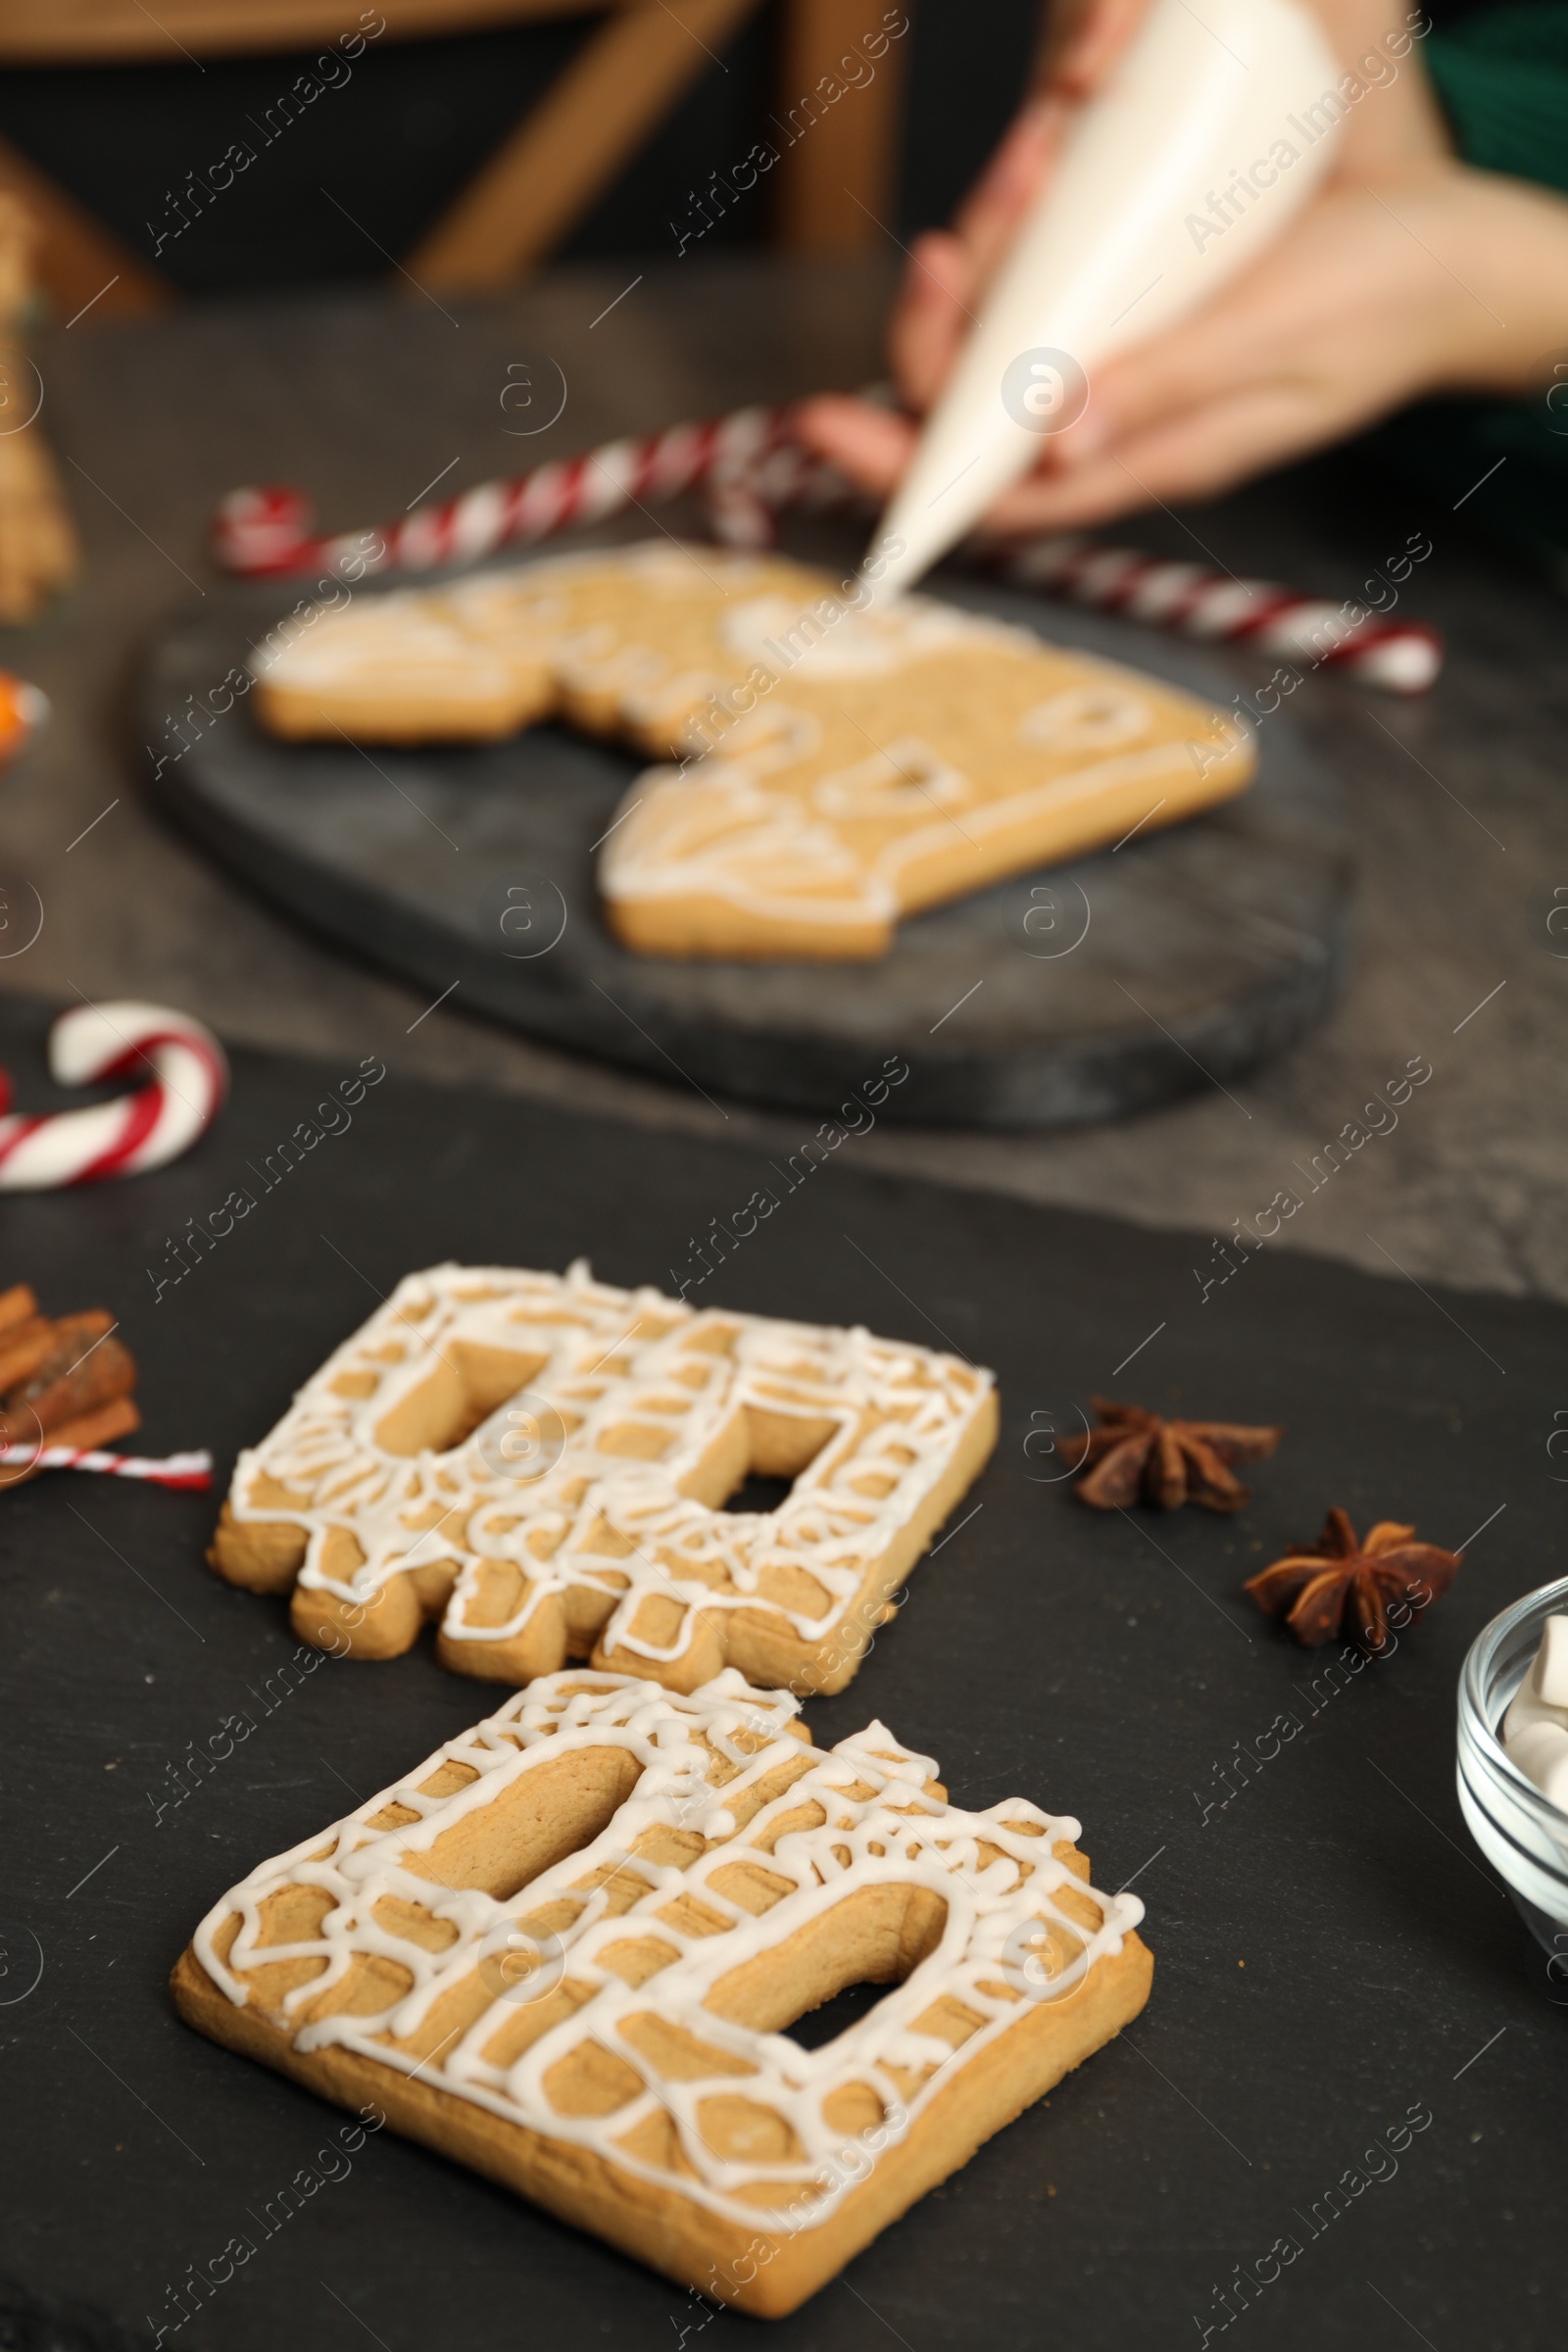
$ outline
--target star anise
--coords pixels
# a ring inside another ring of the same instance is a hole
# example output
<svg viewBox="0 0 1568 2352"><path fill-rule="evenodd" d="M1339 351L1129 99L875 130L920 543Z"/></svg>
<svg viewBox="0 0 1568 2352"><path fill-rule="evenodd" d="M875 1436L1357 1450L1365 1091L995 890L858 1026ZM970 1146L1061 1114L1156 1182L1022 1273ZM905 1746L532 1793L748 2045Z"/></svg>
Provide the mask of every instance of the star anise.
<svg viewBox="0 0 1568 2352"><path fill-rule="evenodd" d="M1124 1508L1139 1498L1164 1509L1175 1509L1190 1501L1220 1513L1238 1510L1249 1498L1249 1491L1232 1475L1232 1463L1264 1459L1274 1451L1282 1429L1160 1417L1144 1409L1094 1396L1090 1399L1102 1427L1061 1441L1061 1457L1068 1467L1085 1471L1075 1490L1080 1500L1099 1509Z"/></svg>
<svg viewBox="0 0 1568 2352"><path fill-rule="evenodd" d="M1402 1601L1416 1615L1446 1590L1463 1557L1429 1544L1415 1543L1413 1526L1388 1521L1378 1522L1360 1543L1344 1508L1331 1507L1317 1544L1298 1548L1248 1580L1245 1589L1267 1614L1281 1616L1299 1644L1316 1647L1340 1635L1348 1609L1355 1635L1369 1647L1382 1647L1387 1639L1389 1604Z"/></svg>

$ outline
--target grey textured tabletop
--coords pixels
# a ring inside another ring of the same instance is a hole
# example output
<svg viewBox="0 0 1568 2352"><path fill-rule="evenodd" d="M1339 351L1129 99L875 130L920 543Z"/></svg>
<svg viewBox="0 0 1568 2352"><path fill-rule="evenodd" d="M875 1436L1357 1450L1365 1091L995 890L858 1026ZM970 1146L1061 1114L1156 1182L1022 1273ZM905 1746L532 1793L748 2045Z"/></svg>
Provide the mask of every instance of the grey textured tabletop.
<svg viewBox="0 0 1568 2352"><path fill-rule="evenodd" d="M46 920L34 946L0 965L0 987L51 998L142 995L198 1010L227 1039L334 1057L375 1052L402 1072L483 1084L652 1125L789 1145L802 1125L583 1061L463 1016L344 958L250 896L153 813L132 716L137 666L150 630L214 586L206 534L217 498L246 480L298 482L330 529L373 524L438 494L623 433L874 375L891 269L696 261L651 269L633 285L601 270L555 271L501 307L445 309L425 299L360 292L203 306L148 326L57 328L37 341L48 421L84 538L85 571L70 599L34 630L0 635L0 660L43 685L57 713L43 745L0 788L2 863L40 892ZM1391 1277L1568 1297L1568 1203L1559 1175L1568 1128L1568 1060L1561 1049L1568 940L1549 920L1568 900L1568 664L1562 601L1496 551L1447 503L1327 459L1194 514L1141 516L1118 535L1342 600L1414 529L1434 548L1406 597L1447 636L1448 662L1433 694L1406 704L1320 671L1295 696L1292 711L1351 785L1361 880L1349 979L1336 1009L1302 1044L1249 1080L1112 1126L1035 1136L878 1130L856 1140L857 1161L1195 1230L1195 1266L1213 1270L1211 1243L1291 1188L1302 1202L1278 1239ZM500 399L513 361L555 359L569 387L564 416L547 433L521 440ZM1422 1089L1314 1185L1312 1161L1414 1055L1433 1065ZM1238 687L1260 685L1273 664L1241 653L1229 658Z"/></svg>

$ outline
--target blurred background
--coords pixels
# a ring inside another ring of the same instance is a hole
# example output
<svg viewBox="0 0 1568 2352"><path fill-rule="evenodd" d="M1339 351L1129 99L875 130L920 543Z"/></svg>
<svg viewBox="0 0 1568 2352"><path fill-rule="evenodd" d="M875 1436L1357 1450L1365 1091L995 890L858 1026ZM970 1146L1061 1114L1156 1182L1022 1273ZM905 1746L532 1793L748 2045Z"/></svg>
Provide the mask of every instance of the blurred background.
<svg viewBox="0 0 1568 2352"><path fill-rule="evenodd" d="M0 994L55 1004L127 996L197 1008L233 1045L357 1060L372 1045L396 1071L519 1093L647 1126L794 1146L795 1113L703 1093L640 1045L635 1006L603 1053L481 1016L472 989L356 945L309 875L313 911L219 836L178 725L159 663L197 619L236 631L213 677L308 583L225 581L212 543L218 504L243 483L296 486L328 531L382 525L490 480L633 434L873 379L885 370L884 320L913 236L950 217L1028 87L1043 0L0 0L0 403L41 404L39 431L1 431L0 663L50 698L51 722L0 777L0 867L47 916L27 953L0 953ZM1415 534L1432 545L1399 609L1446 639L1444 674L1430 697L1376 696L1325 663L1269 728L1270 751L1292 729L1345 793L1343 955L1310 1032L1216 1088L1210 1022L1239 1066L1258 1041L1212 993L1219 961L1250 1004L1298 936L1288 905L1267 955L1245 925L1198 923L1194 954L1156 953L1153 923L1086 1011L1084 958L1036 964L1031 1018L1163 1053L1193 1091L1157 1114L1051 1129L884 1125L855 1148L863 1164L1219 1234L1311 1159L1370 1083L1446 1031L1455 1041L1420 1119L1289 1230L1288 1243L1432 1279L1568 1297L1568 1209L1559 1181L1568 1101L1561 1038L1562 715L1568 705L1560 599L1542 590L1523 406L1487 405L1488 446L1450 434L1423 474L1406 464L1411 427L1313 456L1192 509L1150 507L1125 527L1151 556L1276 582L1337 608ZM1204 649L1206 691L1219 703L1262 690L1277 657L1239 643ZM424 885L474 866L385 786ZM512 401L518 368L539 360L570 386L564 412L534 426ZM852 564L864 522L805 517L793 552ZM1161 671L1176 658L1169 635L1116 621L1118 657ZM605 525L631 535L705 528L695 503ZM1434 0L1427 18L1447 26L1486 7ZM922 1039L969 982L907 1024Z"/></svg>
<svg viewBox="0 0 1568 2352"><path fill-rule="evenodd" d="M421 0L365 12L365 27L388 20L358 55L316 73L322 49L357 30L357 11L270 0L171 0L156 18L125 0L21 2L0 9L0 136L8 146L0 170L35 203L53 193L56 270L72 237L113 239L179 294L202 295L384 275L389 255L408 261L485 172L510 169L515 198L501 277L538 258L673 255L708 188L705 251L775 243L796 250L849 252L884 240L876 217L902 237L946 218L999 135L1023 87L1042 11L1034 0L919 0L898 9L808 0L686 7L683 22L651 1L605 12L559 0ZM787 119L856 39L885 20L909 27L819 124L833 153L811 188L786 170L713 202L712 159L744 160L759 141L787 153ZM273 146L266 172L203 200L201 184L233 142ZM553 127L564 152L541 156L538 187L524 142ZM125 269L114 308L157 298ZM306 76L321 94L280 117L278 103ZM540 122L540 105L559 112L577 101L575 123Z"/></svg>
<svg viewBox="0 0 1568 2352"><path fill-rule="evenodd" d="M0 178L49 210L52 235L42 273L58 300L83 300L119 266L110 310L148 308L168 289L194 296L383 275L391 256L436 280L502 286L546 255L566 261L673 254L708 191L704 251L763 246L852 254L944 221L1000 135L1025 85L1043 13L1040 0L915 0L885 10L877 0L696 0L677 16L654 0L596 10L576 0L393 0L364 13L312 0L169 0L155 14L131 0L0 0ZM875 69L821 116L796 157L786 147L789 118L861 37L904 22ZM780 168L714 200L712 160L744 161L759 141L780 150ZM269 151L266 170L218 191L210 176L233 143ZM1468 13L1464 0L1436 0L1429 13L1441 24ZM341 49L384 18L352 60Z"/></svg>

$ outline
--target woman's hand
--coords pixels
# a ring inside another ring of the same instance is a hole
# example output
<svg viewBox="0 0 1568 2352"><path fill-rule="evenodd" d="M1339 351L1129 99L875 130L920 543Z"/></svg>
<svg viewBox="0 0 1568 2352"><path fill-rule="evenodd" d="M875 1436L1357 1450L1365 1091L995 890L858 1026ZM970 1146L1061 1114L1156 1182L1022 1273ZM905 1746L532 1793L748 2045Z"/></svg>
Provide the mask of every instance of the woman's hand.
<svg viewBox="0 0 1568 2352"><path fill-rule="evenodd" d="M1025 532L1101 522L1143 504L1202 497L1351 433L1416 397L1435 391L1523 392L1568 313L1568 204L1552 193L1457 164L1413 51L1399 64L1379 48L1391 0L1321 0L1327 31L1347 62L1379 50L1387 76L1348 113L1333 172L1274 244L1200 311L1094 370L1089 407L1077 424L1044 443L1040 463L987 516L996 530ZM1071 112L1102 80L1143 17L1147 0L1097 0L1059 49L1045 91L1018 118L952 229L919 239L889 334L894 370L905 406L919 416L938 395L997 265L1051 165ZM801 410L802 436L869 490L886 495L906 465L917 429L906 418L851 399L819 398Z"/></svg>

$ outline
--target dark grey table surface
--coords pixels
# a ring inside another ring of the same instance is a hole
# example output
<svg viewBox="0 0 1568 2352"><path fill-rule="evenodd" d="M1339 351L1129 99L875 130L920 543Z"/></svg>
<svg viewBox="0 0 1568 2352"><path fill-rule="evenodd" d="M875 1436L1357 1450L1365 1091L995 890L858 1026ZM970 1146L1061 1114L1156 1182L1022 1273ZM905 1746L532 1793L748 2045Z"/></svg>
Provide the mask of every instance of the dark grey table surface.
<svg viewBox="0 0 1568 2352"><path fill-rule="evenodd" d="M38 629L0 637L0 658L38 679L56 701L56 725L34 759L0 786L0 864L35 884L46 911L37 945L0 967L0 987L62 998L138 993L198 1008L229 1039L323 1054L383 1053L395 1069L569 1102L642 1124L769 1143L797 1141L793 1124L577 1059L440 1007L345 959L248 896L153 814L143 790L150 762L132 728L136 666L151 631L215 584L204 544L214 501L238 481L294 480L337 528L400 514L439 476L439 493L624 432L874 373L892 268L691 261L644 272L558 271L494 309L355 292L199 308L153 325L58 328L38 340L46 414L87 546L82 584ZM1349 987L1319 1030L1253 1080L1117 1126L1041 1137L876 1131L857 1142L862 1164L948 1177L977 1188L1225 1234L1289 1187L1303 1200L1280 1241L1416 1279L1568 1297L1568 1219L1557 1149L1568 1125L1568 1069L1560 1046L1568 943L1547 928L1568 873L1562 760L1568 683L1562 602L1487 544L1464 512L1328 459L1185 517L1158 513L1125 528L1142 543L1344 598L1414 529L1434 543L1408 600L1448 633L1449 662L1435 694L1407 705L1319 673L1290 706L1330 757L1354 776L1362 883ZM1435 1072L1398 1117L1311 1191L1312 1158L1416 1054ZM510 363L549 355L569 391L560 423L528 440L500 404ZM1270 664L1235 656L1237 685L1261 684Z"/></svg>
<svg viewBox="0 0 1568 2352"><path fill-rule="evenodd" d="M1492 1610L1556 1565L1560 1502L1547 1494L1559 1311L1399 1281L1568 1296L1568 1223L1553 1147L1568 1121L1557 1011L1568 946L1547 924L1568 876L1561 607L1480 542L1468 519L1328 462L1137 537L1344 597L1414 528L1434 542L1415 601L1452 645L1437 694L1408 707L1316 678L1293 713L1354 775L1363 883L1350 985L1321 1029L1252 1081L1116 1127L1036 1139L874 1131L855 1141L852 1176L735 1279L763 1311L852 1312L922 1336L925 1310L1000 1367L1010 1419L975 1523L936 1560L842 1709L845 1724L876 1709L952 1759L960 1795L979 1796L982 1759L1047 1798L1058 1744L1081 1732L1103 1866L1147 1890L1165 1987L1144 2027L874 2250L848 2284L789 2326L800 2344L1086 2341L1181 2341L1216 2289L1413 2101L1438 2119L1396 2182L1249 2323L1257 2345L1544 2345L1562 2298L1551 2175L1559 2023L1521 1972L1522 1929L1462 1839L1451 1791L1451 1695L1461 1648ZM612 1279L655 1276L684 1248L688 1202L732 1199L726 1141L766 1159L799 1128L529 1045L354 966L252 900L151 813L131 715L146 639L213 583L203 547L214 499L241 480L296 479L335 526L374 522L442 488L638 427L872 372L885 275L689 264L625 283L596 272L550 276L507 308L455 311L361 294L197 311L148 328L63 328L39 342L48 416L88 547L82 586L40 629L0 644L56 701L51 736L0 788L0 870L28 876L45 903L37 944L0 966L0 988L42 998L142 994L197 1008L231 1040L535 1098L532 1105L389 1086L339 1170L157 1312L131 1290L240 1148L273 1136L313 1072L244 1059L228 1122L165 1176L7 1211L13 1249L63 1305L113 1295L134 1321L153 1446L211 1441L226 1458L358 1310L362 1286L320 1240L340 1232L374 1283L444 1248L557 1262L583 1239ZM316 2141L317 2106L182 2033L164 2008L160 1976L201 1903L256 1856L283 1802L303 1832L342 1800L332 1774L400 1769L416 1720L450 1729L473 1711L424 1653L285 1721L243 1802L182 1815L175 1860L147 1869L145 1788L252 1657L270 1667L291 1642L277 1606L224 1592L199 1566L208 1503L40 1481L16 1499L6 1637L31 1707L12 1795L41 1791L12 1889L52 1957L45 1989L9 2011L11 2089L48 2128L0 2135L16 2172L8 2261L47 2292L79 2291L134 2326L227 2230L235 2164L270 2181ZM586 2330L592 2341L663 2342L671 2305L659 2283L410 2149L377 2148L384 2201L345 2199L270 2278L300 2342L439 2341L448 2279L496 2315L475 2343ZM1308 1727L1291 1765L1206 1827L1192 1785L1281 1705L1295 1653L1251 1618L1218 1625L1245 1565L1305 1532L1331 1491L1367 1518L1408 1497L1444 1541L1478 1540L1457 1592L1399 1658ZM1172 1580L1140 1526L1103 1525L1025 1483L1029 1422L1054 1380L1107 1387L1144 1332L1169 1323L1136 1368L1153 1401L1282 1415L1293 1433L1245 1522L1160 1528ZM1004 1193L1199 1232L1192 1259L1289 1186L1304 1198L1279 1245L1352 1260L1388 1282L1280 1256L1204 1306L1180 1238L1035 1216ZM563 423L537 442L506 437L507 366L548 352L569 379ZM452 2226L450 2262L367 2295L387 2230L438 2203ZM1302 1169L1414 1055L1433 1076L1315 1192ZM1018 1596L1011 1640L1035 1681L997 1713L993 1619L963 1596ZM241 2348L283 2340L271 2303L179 2339ZM198 2150L182 2189L144 2097ZM117 2086L93 2053L105 2025L123 2037ZM941 1200L903 1179L956 1177L971 1189Z"/></svg>
<svg viewBox="0 0 1568 2352"><path fill-rule="evenodd" d="M164 1982L198 1919L253 1866L318 1833L497 1703L499 1691L442 1669L428 1634L399 1660L301 1667L283 1599L225 1587L202 1564L216 1498L60 1475L0 1497L0 1696L6 1822L0 1898L0 2329L6 2352L1561 2352L1568 2251L1560 2214L1565 2011L1511 1903L1464 1831L1454 1789L1454 1687L1467 1644L1519 1591L1562 1572L1562 1494L1545 1447L1568 1313L1544 1300L1462 1296L1265 1250L1241 1281L1199 1302L1184 1236L866 1172L843 1152L692 1295L700 1304L845 1322L963 1351L998 1374L1000 1444L848 1690L806 1710L825 1745L878 1718L941 1766L957 1804L983 1808L1014 1793L1080 1819L1098 1884L1142 1897L1156 1973L1149 2009L784 2322L725 2314L390 2130L340 2164L337 2110L182 2026ZM764 1149L620 1129L563 1107L387 1077L338 1135L268 1192L248 1173L344 1068L242 1053L226 1119L176 1164L133 1183L18 1200L6 1211L12 1248L47 1298L104 1299L137 1353L147 1447L211 1445L221 1481L306 1374L409 1267L440 1258L558 1266L588 1250L600 1279L629 1284L680 1257L691 1226L771 1180ZM1138 1389L1157 1408L1277 1418L1286 1434L1237 1517L1082 1509L1041 1441L1149 1334ZM1308 1654L1250 1606L1241 1580L1318 1522L1331 1496L1360 1525L1396 1510L1467 1556L1449 1594L1369 1665L1338 1644ZM152 1307L144 1270L236 1183L257 1187L257 1209ZM83 2297L138 2339L19 2332L9 2325L7 2272L38 2295ZM42 1022L0 1005L0 1054L35 1080ZM212 1735L232 1709L255 1728L226 1749Z"/></svg>

